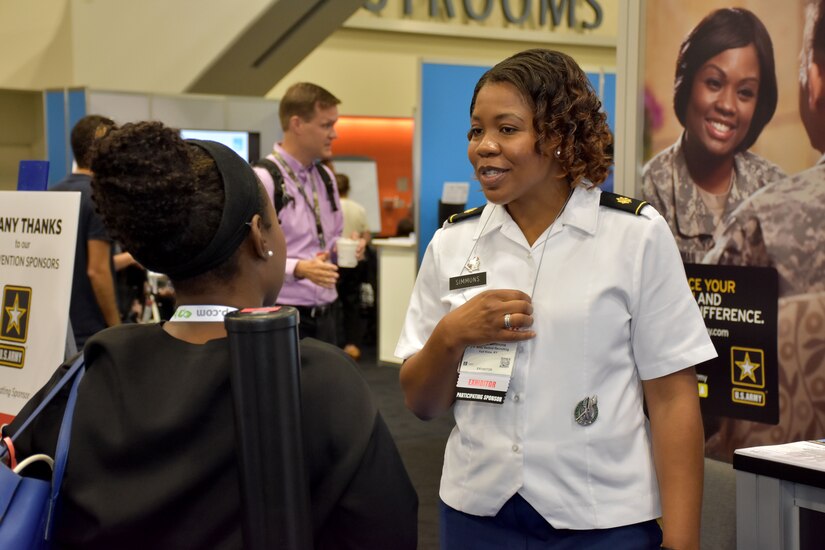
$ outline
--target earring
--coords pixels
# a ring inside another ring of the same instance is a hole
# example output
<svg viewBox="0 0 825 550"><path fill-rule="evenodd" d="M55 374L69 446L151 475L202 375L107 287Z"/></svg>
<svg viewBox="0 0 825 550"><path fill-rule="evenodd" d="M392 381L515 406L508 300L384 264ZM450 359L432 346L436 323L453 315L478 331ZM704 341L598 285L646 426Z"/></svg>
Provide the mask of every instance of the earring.
<svg viewBox="0 0 825 550"><path fill-rule="evenodd" d="M560 158L561 154L561 149L559 148L557 148L555 152L555 156L556 158Z"/></svg>
<svg viewBox="0 0 825 550"><path fill-rule="evenodd" d="M267 256L270 257L272 257L274 254L272 250L268 250L267 252Z"/></svg>

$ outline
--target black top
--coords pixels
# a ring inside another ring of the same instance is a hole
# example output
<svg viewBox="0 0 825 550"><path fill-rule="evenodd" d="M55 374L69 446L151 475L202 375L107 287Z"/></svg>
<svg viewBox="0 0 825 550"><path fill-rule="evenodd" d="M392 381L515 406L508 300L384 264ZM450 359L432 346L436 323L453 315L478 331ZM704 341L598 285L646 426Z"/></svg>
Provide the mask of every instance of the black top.
<svg viewBox="0 0 825 550"><path fill-rule="evenodd" d="M70 318L78 350L82 348L85 342L89 337L107 326L95 296L87 271L88 255L87 244L91 239L112 243L106 231L101 216L97 213L92 199L91 176L83 174L71 174L50 189L54 191L79 191L81 196L72 284L70 310ZM114 268L110 258L110 268L114 275Z"/></svg>
<svg viewBox="0 0 825 550"><path fill-rule="evenodd" d="M188 548L231 549L242 548L239 477L236 461L232 398L229 379L229 352L226 338L199 345L186 343L164 332L161 325L125 325L103 331L91 339L84 350L87 370L79 389L56 537L64 547L101 548ZM351 360L338 349L312 339L301 341L304 456L310 481L313 532L316 548L416 548L417 498L391 437L371 397L370 391ZM66 387L15 443L20 458L39 451L53 456L59 425L68 392ZM65 364L23 409L11 427L12 433L66 369Z"/></svg>

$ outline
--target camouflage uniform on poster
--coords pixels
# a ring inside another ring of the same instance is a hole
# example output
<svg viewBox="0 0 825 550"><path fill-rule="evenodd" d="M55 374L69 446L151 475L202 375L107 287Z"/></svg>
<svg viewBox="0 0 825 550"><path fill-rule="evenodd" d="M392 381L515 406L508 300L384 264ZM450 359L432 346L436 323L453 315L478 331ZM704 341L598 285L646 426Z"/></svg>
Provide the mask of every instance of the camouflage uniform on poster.
<svg viewBox="0 0 825 550"><path fill-rule="evenodd" d="M825 291L825 156L814 167L766 187L740 206L727 220L716 245L706 256L704 263L730 265L765 266L775 267L779 274L779 297Z"/></svg>
<svg viewBox="0 0 825 550"><path fill-rule="evenodd" d="M729 460L736 448L776 444L825 436L825 343L822 338L825 321L825 156L812 168L765 187L737 208L727 220L716 245L705 258L705 263L733 265L775 267L779 275L779 306L778 325L780 416L778 426L723 418L719 431L706 442L707 456Z"/></svg>
<svg viewBox="0 0 825 550"><path fill-rule="evenodd" d="M684 134L676 143L659 153L645 165L642 176L642 197L655 208L666 219L685 263L699 263L705 255L714 245L714 234L720 221L716 219L701 197L699 189L690 177L683 149ZM734 155L734 177L724 212L731 212L745 199L768 183L784 178L785 174L778 166L747 150Z"/></svg>

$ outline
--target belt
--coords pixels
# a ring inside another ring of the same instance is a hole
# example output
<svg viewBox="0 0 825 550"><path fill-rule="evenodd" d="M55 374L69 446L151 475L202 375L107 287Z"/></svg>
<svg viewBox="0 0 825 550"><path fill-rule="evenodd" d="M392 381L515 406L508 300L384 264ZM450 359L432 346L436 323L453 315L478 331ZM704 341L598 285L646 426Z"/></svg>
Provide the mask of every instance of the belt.
<svg viewBox="0 0 825 550"><path fill-rule="evenodd" d="M326 305L308 306L293 305L288 307L293 307L297 309L302 317L315 318L322 318L332 313L332 304L324 304Z"/></svg>

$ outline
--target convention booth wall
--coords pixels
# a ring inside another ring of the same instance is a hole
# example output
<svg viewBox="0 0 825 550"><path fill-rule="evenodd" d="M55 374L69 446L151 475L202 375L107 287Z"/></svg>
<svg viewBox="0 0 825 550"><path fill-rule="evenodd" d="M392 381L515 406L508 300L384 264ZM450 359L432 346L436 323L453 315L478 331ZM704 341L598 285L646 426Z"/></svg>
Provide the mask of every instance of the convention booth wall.
<svg viewBox="0 0 825 550"><path fill-rule="evenodd" d="M16 189L20 159L44 159L46 155L46 130L44 122L44 110L43 95L42 91L22 90L4 90L0 91L0 111L3 121L0 125L0 191Z"/></svg>
<svg viewBox="0 0 825 550"><path fill-rule="evenodd" d="M60 180L71 171L73 161L69 139L71 129L78 120L87 114L100 114L111 118L118 124L146 120L158 120L169 126L182 129L205 130L233 130L256 134L259 140L261 152L265 152L282 137L278 115L278 101L260 98L218 96L152 94L82 89L64 89L44 91L46 150L46 159L50 161L49 185Z"/></svg>
<svg viewBox="0 0 825 550"><path fill-rule="evenodd" d="M381 236L391 237L395 235L399 221L411 215L413 197L413 146L414 126L413 119L408 117L385 117L341 116L336 126L338 136L333 145L335 169L350 176L350 198L360 203L366 208L371 231ZM355 157L370 160L374 166L374 180L368 171L361 174L347 172L354 170L369 170L366 166L362 167L358 164L345 164L337 159Z"/></svg>

